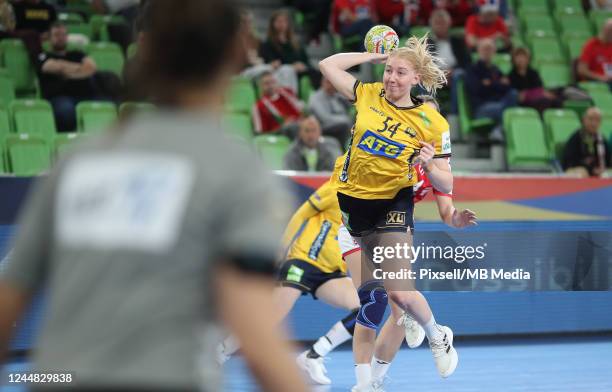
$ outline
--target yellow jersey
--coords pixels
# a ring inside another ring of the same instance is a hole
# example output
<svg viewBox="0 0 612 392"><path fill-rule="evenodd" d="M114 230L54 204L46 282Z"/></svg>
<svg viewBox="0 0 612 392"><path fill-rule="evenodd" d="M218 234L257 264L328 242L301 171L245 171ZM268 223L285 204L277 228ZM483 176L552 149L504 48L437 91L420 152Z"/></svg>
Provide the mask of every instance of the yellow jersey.
<svg viewBox="0 0 612 392"><path fill-rule="evenodd" d="M286 260L297 259L310 263L326 273L331 273L339 270L346 273L346 267L343 261L337 237L339 227L341 223L341 216L335 188L328 180L311 195L307 201L303 203L293 216L290 221L284 235L283 244L286 251Z"/></svg>
<svg viewBox="0 0 612 392"><path fill-rule="evenodd" d="M357 115L349 149L345 155L343 164L334 170L334 182L337 186L337 191L352 197L363 199L392 199L400 189L412 186L418 181L413 167L413 163L421 148L420 141L435 144L435 158L451 157L451 146L449 125L442 115L429 105L420 104L410 107L398 107L386 99L382 83L362 83L357 81L354 88L355 104Z"/></svg>

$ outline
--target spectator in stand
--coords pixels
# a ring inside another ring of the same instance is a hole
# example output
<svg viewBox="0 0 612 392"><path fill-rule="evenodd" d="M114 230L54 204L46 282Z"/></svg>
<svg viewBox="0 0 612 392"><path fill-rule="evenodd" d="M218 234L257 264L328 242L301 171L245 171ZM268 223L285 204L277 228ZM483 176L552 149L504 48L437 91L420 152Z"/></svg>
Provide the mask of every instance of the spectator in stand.
<svg viewBox="0 0 612 392"><path fill-rule="evenodd" d="M25 29L16 31L17 24L14 7L8 0L0 0L0 39L9 38L13 38L22 40L27 49L31 59L34 63L42 51L41 37L38 31L33 29Z"/></svg>
<svg viewBox="0 0 612 392"><path fill-rule="evenodd" d="M464 69L469 65L471 60L469 52L462 37L450 35L451 17L449 13L443 9L437 9L431 15L429 22L431 28L430 43L435 49L437 55L443 62L443 69L451 72L458 67Z"/></svg>
<svg viewBox="0 0 612 392"><path fill-rule="evenodd" d="M16 21L16 30L20 31L27 30L36 30L43 40L48 39L50 27L57 19L57 14L55 8L50 4L43 0L23 0L12 4L13 5Z"/></svg>
<svg viewBox="0 0 612 392"><path fill-rule="evenodd" d="M317 119L313 116L308 116L299 121L299 130L296 139L287 152L284 158L284 167L286 170L307 171L333 171L335 161L338 156L322 141L321 132L321 128Z"/></svg>
<svg viewBox="0 0 612 392"><path fill-rule="evenodd" d="M311 15L304 27L306 30L306 37L308 41L318 41L319 37L321 33L326 33L328 29L332 0L295 0L292 2L294 7L303 13L306 18Z"/></svg>
<svg viewBox="0 0 612 392"><path fill-rule="evenodd" d="M261 42L255 31L253 24L253 15L247 11L242 11L242 16L244 44L246 51L246 65L242 72L242 76L251 79L256 79L264 72L268 71L273 73L281 86L288 88L295 92L298 92L298 81L297 72L294 64L282 64L277 60L273 60L270 64L266 64L264 60L260 55Z"/></svg>
<svg viewBox="0 0 612 392"><path fill-rule="evenodd" d="M423 24L427 23L431 18L432 13L440 9L446 10L452 17L452 26L457 27L463 27L465 24L467 19L473 12L473 0L420 0L418 7L418 14L416 22Z"/></svg>
<svg viewBox="0 0 612 392"><path fill-rule="evenodd" d="M606 83L612 88L612 18L608 18L604 24L598 37L593 37L586 42L578 62L578 73L583 79L599 81Z"/></svg>
<svg viewBox="0 0 612 392"><path fill-rule="evenodd" d="M252 112L254 128L257 133L266 133L279 132L285 134L293 138L297 132L298 124L297 122L302 114L303 104L294 94L291 90L279 86L277 81L273 74L269 72L264 72L259 79L259 86L262 97L255 103Z"/></svg>
<svg viewBox="0 0 612 392"><path fill-rule="evenodd" d="M582 127L573 134L567 142L564 151L562 162L563 169L569 174L577 175L581 177L600 177L611 164L609 148L603 136L599 131L601 125L602 117L601 111L596 107L591 107L585 113L582 120Z"/></svg>
<svg viewBox="0 0 612 392"><path fill-rule="evenodd" d="M352 121L348 111L349 103L324 76L321 81L321 87L314 93L310 97L308 104L309 111L317 118L321 125L323 134L334 137L338 140L341 145L345 146L349 138Z"/></svg>
<svg viewBox="0 0 612 392"><path fill-rule="evenodd" d="M530 54L529 50L523 47L517 47L512 52L512 69L508 76L512 87L518 92L518 101L521 106L527 106L535 108L541 112L547 108L560 106L562 100L554 93L543 88L543 84L538 71L530 66Z"/></svg>
<svg viewBox="0 0 612 392"><path fill-rule="evenodd" d="M3 33L12 32L15 28L16 23L15 18L14 10L12 5L6 0L0 0L0 38L4 38Z"/></svg>
<svg viewBox="0 0 612 392"><path fill-rule="evenodd" d="M96 94L92 76L96 73L96 63L81 51L67 51L67 30L64 24L56 23L51 28L50 40L51 52L41 54L39 58L40 81L43 97L51 102L59 131L74 131L76 127L76 115L75 108L79 101L94 99Z"/></svg>
<svg viewBox="0 0 612 392"><path fill-rule="evenodd" d="M612 0L591 0L589 1L591 9L592 10L612 11Z"/></svg>
<svg viewBox="0 0 612 392"><path fill-rule="evenodd" d="M506 51L510 49L511 43L507 26L503 19L499 14L499 4L498 0L480 0L479 14L469 16L467 20L465 29L466 43L471 50L476 49L479 40L486 38L497 40L501 40L503 44L502 50Z"/></svg>
<svg viewBox="0 0 612 392"><path fill-rule="evenodd" d="M401 36L407 34L409 29L410 19L406 24L406 16L410 14L410 9L404 0L375 0L375 9L379 24L384 24L390 26Z"/></svg>
<svg viewBox="0 0 612 392"><path fill-rule="evenodd" d="M318 85L319 73L314 71L310 65L307 55L291 25L289 13L285 10L281 10L274 13L270 18L267 35L267 40L262 44L260 49L261 55L266 64L271 64L274 70L285 64L292 66L299 78L304 75L308 75L314 85ZM297 88L293 91L297 94Z"/></svg>
<svg viewBox="0 0 612 392"><path fill-rule="evenodd" d="M108 25L108 32L111 40L120 44L125 51L129 45L133 40L133 27L139 12L139 6L145 3L145 1L137 0L91 0L93 10L99 14L110 14L122 16L126 20L127 24L113 23Z"/></svg>
<svg viewBox="0 0 612 392"><path fill-rule="evenodd" d="M361 37L351 50L363 50L363 38L377 19L375 12L374 6L371 0L334 0L332 11L332 22L334 30L344 38L355 36Z"/></svg>
<svg viewBox="0 0 612 392"><path fill-rule="evenodd" d="M494 119L497 125L494 129L490 136L492 140L499 141L503 139L503 132L501 127L502 115L504 110L509 107L516 106L518 95L516 91L511 87L509 79L503 75L499 68L491 62L496 51L495 42L491 39L482 39L478 41L478 54L479 58L477 62L469 67L466 72L466 86L470 97L475 119L478 118L488 117Z"/></svg>

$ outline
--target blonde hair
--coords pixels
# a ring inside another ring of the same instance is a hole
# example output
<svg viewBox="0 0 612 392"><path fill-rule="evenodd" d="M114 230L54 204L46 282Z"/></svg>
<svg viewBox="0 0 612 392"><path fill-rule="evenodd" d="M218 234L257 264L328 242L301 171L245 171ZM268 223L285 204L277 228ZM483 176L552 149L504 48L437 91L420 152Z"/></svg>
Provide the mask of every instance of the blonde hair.
<svg viewBox="0 0 612 392"><path fill-rule="evenodd" d="M433 55L429 49L428 40L428 35L426 34L422 37L413 36L407 39L404 47L401 47L391 52L389 57L398 57L407 61L413 66L415 71L420 76L420 85L430 94L435 95L436 90L444 86L447 82L446 72L440 68L442 61Z"/></svg>

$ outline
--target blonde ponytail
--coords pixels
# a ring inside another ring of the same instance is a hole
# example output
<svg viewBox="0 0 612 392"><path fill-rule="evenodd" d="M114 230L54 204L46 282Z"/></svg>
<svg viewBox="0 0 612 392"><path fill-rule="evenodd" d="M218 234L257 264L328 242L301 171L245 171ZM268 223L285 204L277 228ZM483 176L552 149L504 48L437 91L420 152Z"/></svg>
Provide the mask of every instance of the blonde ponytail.
<svg viewBox="0 0 612 392"><path fill-rule="evenodd" d="M420 85L431 94L435 96L436 90L444 86L447 82L446 72L441 69L442 61L433 55L430 51L427 43L428 37L427 34L420 38L413 36L407 39L404 47L401 47L391 52L390 57L398 57L407 61L413 66L415 71L420 76Z"/></svg>

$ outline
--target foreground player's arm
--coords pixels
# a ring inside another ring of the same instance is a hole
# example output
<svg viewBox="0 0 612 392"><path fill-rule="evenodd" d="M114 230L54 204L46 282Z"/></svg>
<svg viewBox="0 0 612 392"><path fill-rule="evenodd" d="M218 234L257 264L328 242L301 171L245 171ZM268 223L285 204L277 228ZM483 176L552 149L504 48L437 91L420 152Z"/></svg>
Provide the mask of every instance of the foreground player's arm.
<svg viewBox="0 0 612 392"><path fill-rule="evenodd" d="M447 158L434 158L435 154L435 149L434 145L421 141L421 149L418 157L417 158L417 162L421 164L429 179L433 187L443 193L452 193L453 181L453 177L449 163Z"/></svg>
<svg viewBox="0 0 612 392"><path fill-rule="evenodd" d="M475 225L477 224L476 215L473 211L467 209L460 212L455 208L451 195L436 194L436 201L441 220L450 227L457 228L462 228Z"/></svg>
<svg viewBox="0 0 612 392"><path fill-rule="evenodd" d="M271 295L275 284L270 276L246 273L234 267L227 266L219 269L216 280L217 304L221 317L225 324L241 343L242 352L251 370L264 390L281 392L290 391L307 391L306 386L295 364L288 341L288 336L278 323Z"/></svg>
<svg viewBox="0 0 612 392"><path fill-rule="evenodd" d="M351 67L368 62L377 63L385 61L389 55L385 54L378 54L363 52L365 53L339 53L326 58L319 62L319 67L321 72L343 96L352 101L356 100L355 99L354 87L356 82L356 78L346 71Z"/></svg>

